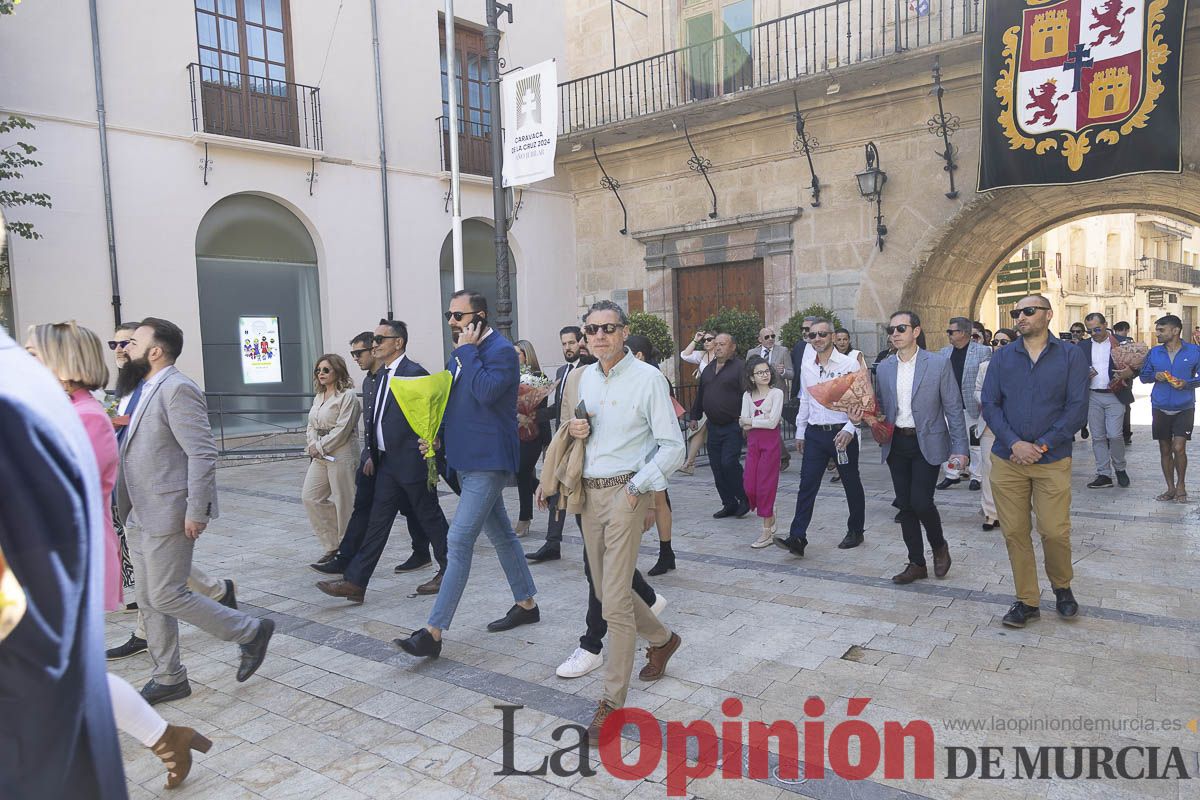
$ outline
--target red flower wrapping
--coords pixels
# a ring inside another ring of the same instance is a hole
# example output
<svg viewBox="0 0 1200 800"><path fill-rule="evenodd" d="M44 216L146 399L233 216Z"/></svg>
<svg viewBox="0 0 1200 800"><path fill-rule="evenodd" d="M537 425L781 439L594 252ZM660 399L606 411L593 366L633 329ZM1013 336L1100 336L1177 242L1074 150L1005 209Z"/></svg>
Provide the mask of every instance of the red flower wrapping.
<svg viewBox="0 0 1200 800"><path fill-rule="evenodd" d="M517 409L518 435L521 442L533 442L539 438L540 432L537 417L537 409L553 389L553 384L542 387L521 383L518 388Z"/></svg>
<svg viewBox="0 0 1200 800"><path fill-rule="evenodd" d="M828 409L845 413L858 409L863 410L863 420L870 426L873 438L880 444L890 441L894 430L894 424L883 419L879 412L868 370L860 368L858 371L837 377L831 380L805 387L811 398Z"/></svg>

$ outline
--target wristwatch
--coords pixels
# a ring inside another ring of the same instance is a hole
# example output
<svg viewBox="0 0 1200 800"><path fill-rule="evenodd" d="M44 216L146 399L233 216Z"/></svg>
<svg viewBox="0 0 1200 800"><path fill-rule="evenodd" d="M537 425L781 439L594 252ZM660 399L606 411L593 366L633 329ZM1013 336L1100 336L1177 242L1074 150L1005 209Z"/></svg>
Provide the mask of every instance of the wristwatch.
<svg viewBox="0 0 1200 800"><path fill-rule="evenodd" d="M626 491L629 496L635 497L641 494L641 491L631 481L625 485Z"/></svg>

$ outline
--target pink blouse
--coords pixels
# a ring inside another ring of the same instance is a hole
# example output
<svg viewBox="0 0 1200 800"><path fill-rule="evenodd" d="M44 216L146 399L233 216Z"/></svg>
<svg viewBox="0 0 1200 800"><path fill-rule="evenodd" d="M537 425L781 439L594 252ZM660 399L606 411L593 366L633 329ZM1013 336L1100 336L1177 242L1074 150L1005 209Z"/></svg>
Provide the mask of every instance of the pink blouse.
<svg viewBox="0 0 1200 800"><path fill-rule="evenodd" d="M111 515L111 500L118 474L118 446L112 423L101 404L85 389L77 389L70 397L89 437L97 462L106 512L105 516L104 573L104 601L107 612L123 608L122 589L122 573L119 557L119 546Z"/></svg>

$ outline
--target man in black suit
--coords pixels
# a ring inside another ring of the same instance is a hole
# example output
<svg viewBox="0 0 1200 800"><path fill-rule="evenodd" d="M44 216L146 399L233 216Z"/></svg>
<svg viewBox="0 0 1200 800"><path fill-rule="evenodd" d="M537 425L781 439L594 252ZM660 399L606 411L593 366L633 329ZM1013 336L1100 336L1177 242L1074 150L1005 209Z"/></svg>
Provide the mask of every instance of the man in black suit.
<svg viewBox="0 0 1200 800"><path fill-rule="evenodd" d="M105 669L103 608L105 515L109 498L102 496L96 460L88 435L57 380L0 329L0 433L0 486L5 487L0 507L0 548L11 571L26 593L27 610L0 647L0 798L71 798L75 800L116 800L127 796Z"/></svg>
<svg viewBox="0 0 1200 800"><path fill-rule="evenodd" d="M580 348L583 341L583 334L580 326L565 326L560 331L560 343L565 362L556 372L553 404L550 408L551 421L557 422L561 417L561 404L567 378L578 366L583 366L580 357ZM557 513L557 498L550 500L547 536L544 545L535 552L526 554L526 558L535 563L550 560L558 560L561 556L561 546L566 515Z"/></svg>
<svg viewBox="0 0 1200 800"><path fill-rule="evenodd" d="M417 594L437 594L446 565L446 538L448 524L438 502L436 491L428 486L426 463L418 448L418 439L387 386L392 377L421 377L429 374L423 367L405 356L408 334L405 322L383 319L374 334L373 356L379 367L377 388L368 424L368 444L376 474L375 494L362 544L343 572L343 580L319 581L317 587L324 593L359 603L363 602L366 588L386 545L396 515L407 505L429 539L439 570L435 577L417 588Z"/></svg>

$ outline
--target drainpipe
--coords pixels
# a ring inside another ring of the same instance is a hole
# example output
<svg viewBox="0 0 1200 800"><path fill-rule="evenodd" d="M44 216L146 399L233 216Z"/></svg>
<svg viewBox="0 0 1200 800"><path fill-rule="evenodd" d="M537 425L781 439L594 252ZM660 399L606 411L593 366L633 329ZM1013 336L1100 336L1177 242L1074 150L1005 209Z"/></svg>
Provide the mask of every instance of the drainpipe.
<svg viewBox="0 0 1200 800"><path fill-rule="evenodd" d="M102 179L110 271L110 278L114 319L114 328L122 325L122 317L117 258L115 243L115 232L106 124L106 114L103 87L97 5L97 0L90 0L89 5L93 56L93 65L97 111Z"/></svg>
<svg viewBox="0 0 1200 800"><path fill-rule="evenodd" d="M390 242L390 219L387 172L386 141L382 86L382 77L376 0L370 0L374 58L380 152L381 195L382 201L385 283L387 303L387 318L393 318L393 305Z"/></svg>

